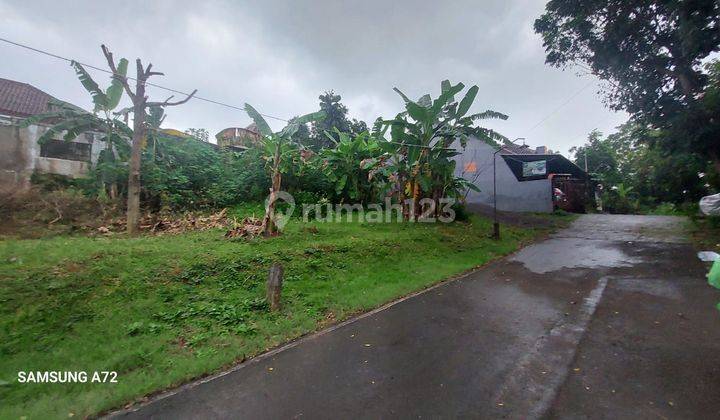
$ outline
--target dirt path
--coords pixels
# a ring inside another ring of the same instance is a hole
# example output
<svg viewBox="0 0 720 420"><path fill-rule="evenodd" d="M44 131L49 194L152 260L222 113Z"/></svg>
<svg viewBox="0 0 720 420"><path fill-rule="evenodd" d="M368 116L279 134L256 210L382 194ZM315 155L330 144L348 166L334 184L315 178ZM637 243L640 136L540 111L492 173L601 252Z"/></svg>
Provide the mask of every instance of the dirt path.
<svg viewBox="0 0 720 420"><path fill-rule="evenodd" d="M525 418L717 418L720 414L720 315L714 307L720 297L704 280L705 269L684 237L682 219L668 217L584 215L568 229L474 273L292 345L283 350L253 360L211 380L191 384L118 416L140 418L357 418L420 417Z"/></svg>

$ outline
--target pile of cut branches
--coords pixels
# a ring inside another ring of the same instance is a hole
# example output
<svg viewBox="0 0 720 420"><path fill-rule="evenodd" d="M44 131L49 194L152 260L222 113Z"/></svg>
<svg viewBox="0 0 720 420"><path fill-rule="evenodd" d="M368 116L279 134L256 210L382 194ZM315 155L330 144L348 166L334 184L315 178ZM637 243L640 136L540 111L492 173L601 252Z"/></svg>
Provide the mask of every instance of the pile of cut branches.
<svg viewBox="0 0 720 420"><path fill-rule="evenodd" d="M240 223L236 223L234 227L227 231L225 235L226 238L253 238L261 235L263 230L263 225L262 220L257 218L251 217L245 217Z"/></svg>
<svg viewBox="0 0 720 420"><path fill-rule="evenodd" d="M140 219L140 231L147 232L160 235L165 234L177 234L190 231L196 231L220 228L226 228L234 223L227 216L227 209L224 209L219 212L208 215L197 215L192 213L188 213L183 216L168 214L147 214ZM100 227L98 230L100 233L107 234L111 232L123 232L127 226L124 218L113 219L107 226Z"/></svg>

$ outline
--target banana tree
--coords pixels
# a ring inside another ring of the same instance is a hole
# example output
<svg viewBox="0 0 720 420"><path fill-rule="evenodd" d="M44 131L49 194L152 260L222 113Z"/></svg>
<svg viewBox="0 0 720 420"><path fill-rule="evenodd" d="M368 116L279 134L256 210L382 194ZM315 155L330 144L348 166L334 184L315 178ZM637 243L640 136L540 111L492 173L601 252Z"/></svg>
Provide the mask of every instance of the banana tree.
<svg viewBox="0 0 720 420"><path fill-rule="evenodd" d="M302 124L319 121L325 117L325 113L321 111L294 118L279 132L273 132L264 118L256 109L246 103L245 110L257 127L259 132L263 137L262 141L266 152L266 157L271 173L271 183L270 194L265 209L265 214L262 221L261 233L265 236L272 236L278 232L275 222L275 211L277 196L281 189L282 176L287 170L284 163L289 161L289 156L298 146L292 142L292 137Z"/></svg>
<svg viewBox="0 0 720 420"><path fill-rule="evenodd" d="M383 122L390 127L391 142L386 146L393 155L399 186L399 198L405 207L406 196L412 198L410 206L404 208L405 218L416 218L419 214L418 204L421 198L431 198L436 201L463 183L455 179L453 156L460 153L451 147L458 140L463 148L469 137L474 136L493 145L506 138L490 129L475 126L475 122L484 119L507 119L507 115L491 110L472 114L468 113L479 91L477 86L470 87L458 103L454 98L466 87L461 83L453 85L446 79L441 84L441 95L434 100L428 93L414 101L397 88L393 88L405 101L405 111L397 115L395 119ZM467 188L475 188L468 184Z"/></svg>
<svg viewBox="0 0 720 420"><path fill-rule="evenodd" d="M347 199L354 201L366 202L372 198L374 185L378 183L379 173L376 169L383 159L384 152L377 138L366 131L353 136L335 129L337 138L326 132L327 137L334 143L335 147L323 149L319 155L322 170L335 185L335 194L343 200Z"/></svg>

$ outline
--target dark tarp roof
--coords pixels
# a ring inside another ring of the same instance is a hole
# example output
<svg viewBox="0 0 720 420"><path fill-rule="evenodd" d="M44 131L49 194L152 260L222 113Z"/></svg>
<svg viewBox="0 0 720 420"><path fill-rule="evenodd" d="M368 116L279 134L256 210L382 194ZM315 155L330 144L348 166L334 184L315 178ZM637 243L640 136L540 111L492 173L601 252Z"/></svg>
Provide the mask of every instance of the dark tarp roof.
<svg viewBox="0 0 720 420"><path fill-rule="evenodd" d="M589 178L586 172L569 160L563 156L558 154L528 154L526 155L501 155L515 176L519 181L524 181L546 179L551 174L568 174L575 178L584 180ZM546 174L524 177L522 166L523 162L532 162L546 160Z"/></svg>

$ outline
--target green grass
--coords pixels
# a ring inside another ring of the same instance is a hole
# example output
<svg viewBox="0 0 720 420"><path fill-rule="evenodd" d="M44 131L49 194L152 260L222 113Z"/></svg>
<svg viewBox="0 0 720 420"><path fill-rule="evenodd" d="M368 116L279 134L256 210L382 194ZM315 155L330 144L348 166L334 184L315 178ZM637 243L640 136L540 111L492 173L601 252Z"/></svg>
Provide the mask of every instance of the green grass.
<svg viewBox="0 0 720 420"><path fill-rule="evenodd" d="M691 238L696 248L703 251L712 251L720 253L720 216L713 216L709 217L694 217L689 220L689 227Z"/></svg>
<svg viewBox="0 0 720 420"><path fill-rule="evenodd" d="M228 241L217 230L172 236L129 238L58 237L36 240L6 240L0 242L0 418L41 418L91 415L117 407L148 394L218 370L297 337L432 284L513 251L543 232L539 230L504 227L502 242L486 239L492 228L487 219L474 219L472 224L424 224L304 223L295 219L281 237L243 241ZM119 383L51 384L18 384L18 371L117 371ZM264 284L269 266L276 261L285 265L284 307L280 313L270 313L264 298Z"/></svg>

